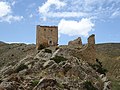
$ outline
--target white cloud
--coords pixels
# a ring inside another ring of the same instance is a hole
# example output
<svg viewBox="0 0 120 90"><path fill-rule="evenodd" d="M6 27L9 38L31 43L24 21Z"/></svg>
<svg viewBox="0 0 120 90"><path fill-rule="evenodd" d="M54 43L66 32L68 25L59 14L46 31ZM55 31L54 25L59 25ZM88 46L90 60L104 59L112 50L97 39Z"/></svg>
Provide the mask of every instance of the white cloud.
<svg viewBox="0 0 120 90"><path fill-rule="evenodd" d="M32 18L33 16L33 14L30 14L29 17Z"/></svg>
<svg viewBox="0 0 120 90"><path fill-rule="evenodd" d="M114 14L111 15L111 18L119 17L120 15L120 11L116 11L112 13Z"/></svg>
<svg viewBox="0 0 120 90"><path fill-rule="evenodd" d="M46 15L48 15L48 17L61 17L65 18L70 17L82 17L83 16L84 17L88 15L87 13L81 12L50 12Z"/></svg>
<svg viewBox="0 0 120 90"><path fill-rule="evenodd" d="M85 18L96 16L100 18L100 17L104 18L103 17L109 18L117 8L120 8L119 6L120 2L120 0L98 0L100 1L96 0L48 0L41 6L39 6L39 12L42 17L49 17L47 18L54 17L60 17L58 18L66 17L64 18L68 17L66 18L71 17L75 17L80 18L87 17ZM119 11L120 13L120 10Z"/></svg>
<svg viewBox="0 0 120 90"><path fill-rule="evenodd" d="M58 25L60 34L66 34L71 36L78 35L87 36L90 31L94 28L95 24L95 23L92 22L92 20L103 21L103 20L105 21L109 19L111 19L111 17L113 17L115 18L120 16L120 0L47 0L41 7L40 5L38 9L40 17L40 18L44 18L43 21L47 21L51 19L52 20L58 20L59 24ZM79 20L81 18L84 18L77 22L72 19ZM95 17L92 19L88 19L92 17ZM70 20L71 19L73 20Z"/></svg>
<svg viewBox="0 0 120 90"><path fill-rule="evenodd" d="M92 30L94 26L94 25L91 21L91 19L84 18L79 21L78 22L73 20L66 20L62 19L58 25L58 29L60 34L65 34L71 36L80 35L84 36L88 36L88 34L91 30L92 32Z"/></svg>
<svg viewBox="0 0 120 90"><path fill-rule="evenodd" d="M24 16L14 16L13 17L12 12L13 14L11 6L12 5L16 3L12 3L11 5L7 2L0 1L0 22L6 21L7 22L11 23L11 21L19 21L24 18L22 17Z"/></svg>
<svg viewBox="0 0 120 90"><path fill-rule="evenodd" d="M6 2L0 2L0 18L6 16L6 15L11 13L11 9L10 5Z"/></svg>
<svg viewBox="0 0 120 90"><path fill-rule="evenodd" d="M11 4L13 7L16 3L16 1L13 1Z"/></svg>
<svg viewBox="0 0 120 90"><path fill-rule="evenodd" d="M64 2L59 1L61 0L47 0L47 2L46 2L40 7L39 8L39 13L46 14L48 13L46 12L49 12L51 6L54 5L56 6L56 9L60 9L62 7L66 5L66 3Z"/></svg>
<svg viewBox="0 0 120 90"><path fill-rule="evenodd" d="M24 18L22 17L24 16L15 16L9 15L4 18L4 16L0 21L1 22L5 21L11 23L11 21L19 21Z"/></svg>

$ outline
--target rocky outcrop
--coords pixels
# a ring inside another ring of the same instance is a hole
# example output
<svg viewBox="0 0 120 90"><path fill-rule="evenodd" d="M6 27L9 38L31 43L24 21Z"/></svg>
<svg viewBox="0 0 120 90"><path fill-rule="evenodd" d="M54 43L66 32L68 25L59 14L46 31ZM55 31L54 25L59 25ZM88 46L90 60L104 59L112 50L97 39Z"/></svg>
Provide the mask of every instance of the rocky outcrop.
<svg viewBox="0 0 120 90"><path fill-rule="evenodd" d="M112 87L111 83L111 82L112 81L108 80L107 76L106 76L103 74L102 74L99 76L100 78L103 82L104 83L103 90L111 90L111 85Z"/></svg>
<svg viewBox="0 0 120 90"><path fill-rule="evenodd" d="M41 90L42 89L47 90L56 89L55 85L56 86L57 85L57 81L55 79L49 78L42 78L39 82L35 87L33 90Z"/></svg>
<svg viewBox="0 0 120 90"><path fill-rule="evenodd" d="M55 62L56 61L50 60L46 61L43 65L43 68L46 68L53 65Z"/></svg>
<svg viewBox="0 0 120 90"><path fill-rule="evenodd" d="M0 89L16 90L90 90L107 90L108 87L110 87L109 80L108 80L104 77L100 76L100 74L95 71L88 63L85 59L81 57L73 54L79 51L80 51L79 46L73 47L72 45L72 48L68 46L60 46L59 49L55 50L56 47L55 46L53 51L50 47L46 49L51 49L52 51L51 53L47 52L45 52L45 49L40 50L39 52L34 55L28 55L22 59L18 60L16 63L12 64L9 63L2 68L0 70Z"/></svg>

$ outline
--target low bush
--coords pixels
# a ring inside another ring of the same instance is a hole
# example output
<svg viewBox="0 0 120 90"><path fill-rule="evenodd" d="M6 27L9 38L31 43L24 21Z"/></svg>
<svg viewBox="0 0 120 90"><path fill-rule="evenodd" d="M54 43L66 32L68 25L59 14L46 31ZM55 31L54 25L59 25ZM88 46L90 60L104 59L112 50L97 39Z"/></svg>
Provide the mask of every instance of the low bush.
<svg viewBox="0 0 120 90"><path fill-rule="evenodd" d="M98 90L98 89L94 87L90 81L85 81L83 84L85 89L90 90Z"/></svg>
<svg viewBox="0 0 120 90"><path fill-rule="evenodd" d="M39 45L38 50L41 50L45 48L46 47L42 44L40 44L40 47Z"/></svg>
<svg viewBox="0 0 120 90"><path fill-rule="evenodd" d="M67 59L61 56L54 56L56 57L49 59L52 60L53 60L57 63L59 63L63 61L66 61Z"/></svg>
<svg viewBox="0 0 120 90"><path fill-rule="evenodd" d="M58 47L57 46L55 50L58 50L60 48Z"/></svg>
<svg viewBox="0 0 120 90"><path fill-rule="evenodd" d="M96 63L94 64L90 64L91 67L95 70L97 71L95 72L99 72L98 73L106 75L106 72L108 72L107 69L103 68L102 63L103 62L101 62L97 59L96 58Z"/></svg>
<svg viewBox="0 0 120 90"><path fill-rule="evenodd" d="M21 64L17 67L16 71L17 73L22 70L27 69L28 69L28 66L23 64Z"/></svg>
<svg viewBox="0 0 120 90"><path fill-rule="evenodd" d="M52 50L48 49L45 49L45 52L48 53L52 53Z"/></svg>
<svg viewBox="0 0 120 90"><path fill-rule="evenodd" d="M34 88L39 82L39 80L35 80L31 82L31 84Z"/></svg>

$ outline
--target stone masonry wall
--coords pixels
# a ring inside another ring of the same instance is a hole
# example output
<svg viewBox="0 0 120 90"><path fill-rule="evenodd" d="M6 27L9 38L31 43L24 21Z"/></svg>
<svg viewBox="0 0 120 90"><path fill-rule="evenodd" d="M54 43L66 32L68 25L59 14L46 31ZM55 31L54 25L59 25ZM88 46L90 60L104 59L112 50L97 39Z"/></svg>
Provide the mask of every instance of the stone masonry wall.
<svg viewBox="0 0 120 90"><path fill-rule="evenodd" d="M39 49L40 45L44 45L45 47L50 46L56 46L58 43L58 27L56 26L43 26L37 25L36 32L36 49Z"/></svg>
<svg viewBox="0 0 120 90"><path fill-rule="evenodd" d="M89 35L88 42L88 43L83 51L81 51L83 58L90 63L95 63L96 59L96 55L95 42L95 35L94 34L90 36Z"/></svg>
<svg viewBox="0 0 120 90"><path fill-rule="evenodd" d="M76 57L81 58L83 60L87 61L89 63L93 63L91 64L95 63L96 59L96 55L95 42L95 35L94 34L90 36L89 35L88 42L86 45L82 46L83 47L79 50L75 49L75 50L71 52L71 56L72 55Z"/></svg>
<svg viewBox="0 0 120 90"><path fill-rule="evenodd" d="M69 40L68 45L81 45L82 47L82 42L81 37L78 37L78 38L72 41L70 41Z"/></svg>

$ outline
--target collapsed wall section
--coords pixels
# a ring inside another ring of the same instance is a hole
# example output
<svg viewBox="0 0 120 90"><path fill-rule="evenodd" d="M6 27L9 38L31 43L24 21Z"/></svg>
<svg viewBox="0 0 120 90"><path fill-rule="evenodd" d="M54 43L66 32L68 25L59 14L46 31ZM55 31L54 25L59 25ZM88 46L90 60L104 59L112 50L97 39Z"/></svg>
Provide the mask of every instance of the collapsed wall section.
<svg viewBox="0 0 120 90"><path fill-rule="evenodd" d="M80 59L87 61L89 63L93 63L91 64L95 63L96 59L96 55L95 42L95 35L94 34L88 37L88 43L85 45L81 45L83 46L79 49L75 49L70 51L69 49L71 55L72 55ZM71 46L73 47L76 45Z"/></svg>
<svg viewBox="0 0 120 90"><path fill-rule="evenodd" d="M74 45L72 46L77 45L78 45L82 46L82 42L81 37L78 37L78 38L72 41L70 41L69 40L68 45Z"/></svg>

